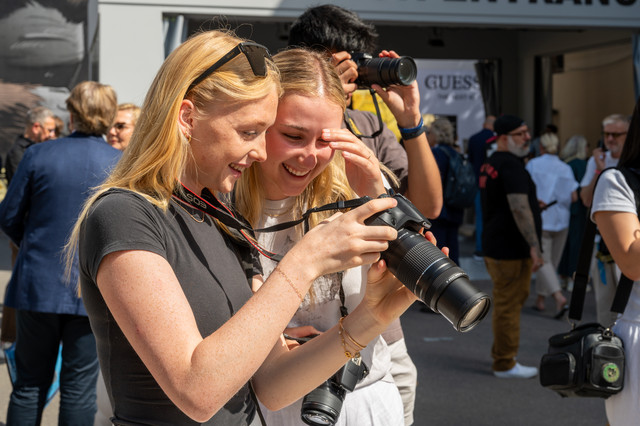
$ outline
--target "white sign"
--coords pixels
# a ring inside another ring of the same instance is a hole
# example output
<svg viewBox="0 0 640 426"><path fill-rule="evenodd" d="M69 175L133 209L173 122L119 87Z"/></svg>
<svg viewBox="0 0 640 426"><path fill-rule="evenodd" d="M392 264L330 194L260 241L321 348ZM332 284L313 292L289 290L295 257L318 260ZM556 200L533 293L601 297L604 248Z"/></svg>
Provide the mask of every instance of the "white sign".
<svg viewBox="0 0 640 426"><path fill-rule="evenodd" d="M419 84L421 96L421 102L420 107L422 114L453 117L456 125L459 145L464 140L481 130L485 116L484 106L474 66L475 60L434 60L416 59L418 70L417 80Z"/></svg>
<svg viewBox="0 0 640 426"><path fill-rule="evenodd" d="M424 24L447 24L502 25L515 27L528 26L553 27L603 27L640 28L640 0L334 0L326 3L332 3L354 11L363 19L378 22L416 22ZM129 4L136 7L143 6L161 7L164 12L177 13L238 15L260 17L298 17L306 8L323 3L316 0L186 0L179 2L172 0L98 0L100 6Z"/></svg>

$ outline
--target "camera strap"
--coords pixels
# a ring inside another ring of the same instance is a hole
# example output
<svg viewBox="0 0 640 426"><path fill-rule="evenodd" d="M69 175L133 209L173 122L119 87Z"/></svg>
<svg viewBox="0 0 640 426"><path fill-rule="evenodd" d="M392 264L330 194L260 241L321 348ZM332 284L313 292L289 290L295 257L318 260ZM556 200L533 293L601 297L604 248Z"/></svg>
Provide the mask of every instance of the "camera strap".
<svg viewBox="0 0 640 426"><path fill-rule="evenodd" d="M596 233L596 225L591 219L591 206L588 210L585 228L580 246L576 269L574 273L574 287L572 293L569 313L568 317L579 322L582 316L587 284L589 279L589 270L592 259L594 240ZM623 313L626 307L633 285L633 281L621 273L611 308L611 312ZM596 180L594 187L594 191L601 176L609 169L618 169L623 175L627 183L634 193L637 213L640 213L640 181L637 170L624 167L612 167L602 171Z"/></svg>
<svg viewBox="0 0 640 426"><path fill-rule="evenodd" d="M377 99L375 91L372 89L368 89L372 97L378 120L378 129L373 134L369 135L364 135L358 130L356 125L354 121L348 113L348 107L344 113L344 121L346 125L348 130L360 139L365 138L376 138L382 133L383 129L383 122L381 113Z"/></svg>
<svg viewBox="0 0 640 426"><path fill-rule="evenodd" d="M172 198L177 202L183 203L213 218L226 226L233 235L239 240L243 240L256 249L259 253L268 258L278 262L282 259L282 255L277 254L265 249L257 243L255 232L275 232L293 227L303 222L305 223L305 233L308 229L308 219L311 214L324 211L335 210L339 211L359 207L372 199L365 197L349 200L343 200L306 210L300 219L281 223L267 228L255 229L240 215L232 210L218 199L207 187L202 189L200 196L181 183L179 188L174 191Z"/></svg>

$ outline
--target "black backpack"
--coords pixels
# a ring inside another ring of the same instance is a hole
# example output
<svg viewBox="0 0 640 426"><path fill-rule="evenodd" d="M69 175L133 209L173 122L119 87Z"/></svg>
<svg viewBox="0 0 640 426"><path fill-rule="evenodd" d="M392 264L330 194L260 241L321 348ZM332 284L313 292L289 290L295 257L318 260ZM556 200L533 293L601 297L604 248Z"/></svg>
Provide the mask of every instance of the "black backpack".
<svg viewBox="0 0 640 426"><path fill-rule="evenodd" d="M447 175L444 180L443 195L445 206L461 209L467 208L473 205L477 190L477 179L472 164L461 154L456 152L451 153L444 146L440 150L448 156L449 164Z"/></svg>

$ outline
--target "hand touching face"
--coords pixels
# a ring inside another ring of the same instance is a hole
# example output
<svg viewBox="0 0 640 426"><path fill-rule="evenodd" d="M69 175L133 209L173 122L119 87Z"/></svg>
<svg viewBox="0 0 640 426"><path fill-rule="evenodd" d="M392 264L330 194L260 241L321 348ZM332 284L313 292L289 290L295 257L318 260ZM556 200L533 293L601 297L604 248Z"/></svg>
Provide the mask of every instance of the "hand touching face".
<svg viewBox="0 0 640 426"><path fill-rule="evenodd" d="M267 160L260 164L261 176L264 180L264 185L267 199L276 200L298 195L320 174L333 158L334 151L326 140L322 137L323 129L332 128L340 128L343 119L342 108L323 97L314 97L290 94L283 97L279 102L277 115L275 123L267 132Z"/></svg>

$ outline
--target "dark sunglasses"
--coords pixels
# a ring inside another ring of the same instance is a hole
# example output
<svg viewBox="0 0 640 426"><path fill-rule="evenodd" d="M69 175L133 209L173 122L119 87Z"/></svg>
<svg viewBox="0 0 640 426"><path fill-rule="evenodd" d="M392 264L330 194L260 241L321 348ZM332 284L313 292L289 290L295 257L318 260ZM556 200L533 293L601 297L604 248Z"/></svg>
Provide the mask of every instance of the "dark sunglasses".
<svg viewBox="0 0 640 426"><path fill-rule="evenodd" d="M215 71L239 55L244 54L248 61L255 76L259 76L263 77L267 75L267 68L265 59L271 59L271 56L268 50L265 46L252 42L241 42L206 70L190 84L187 93L190 91Z"/></svg>

